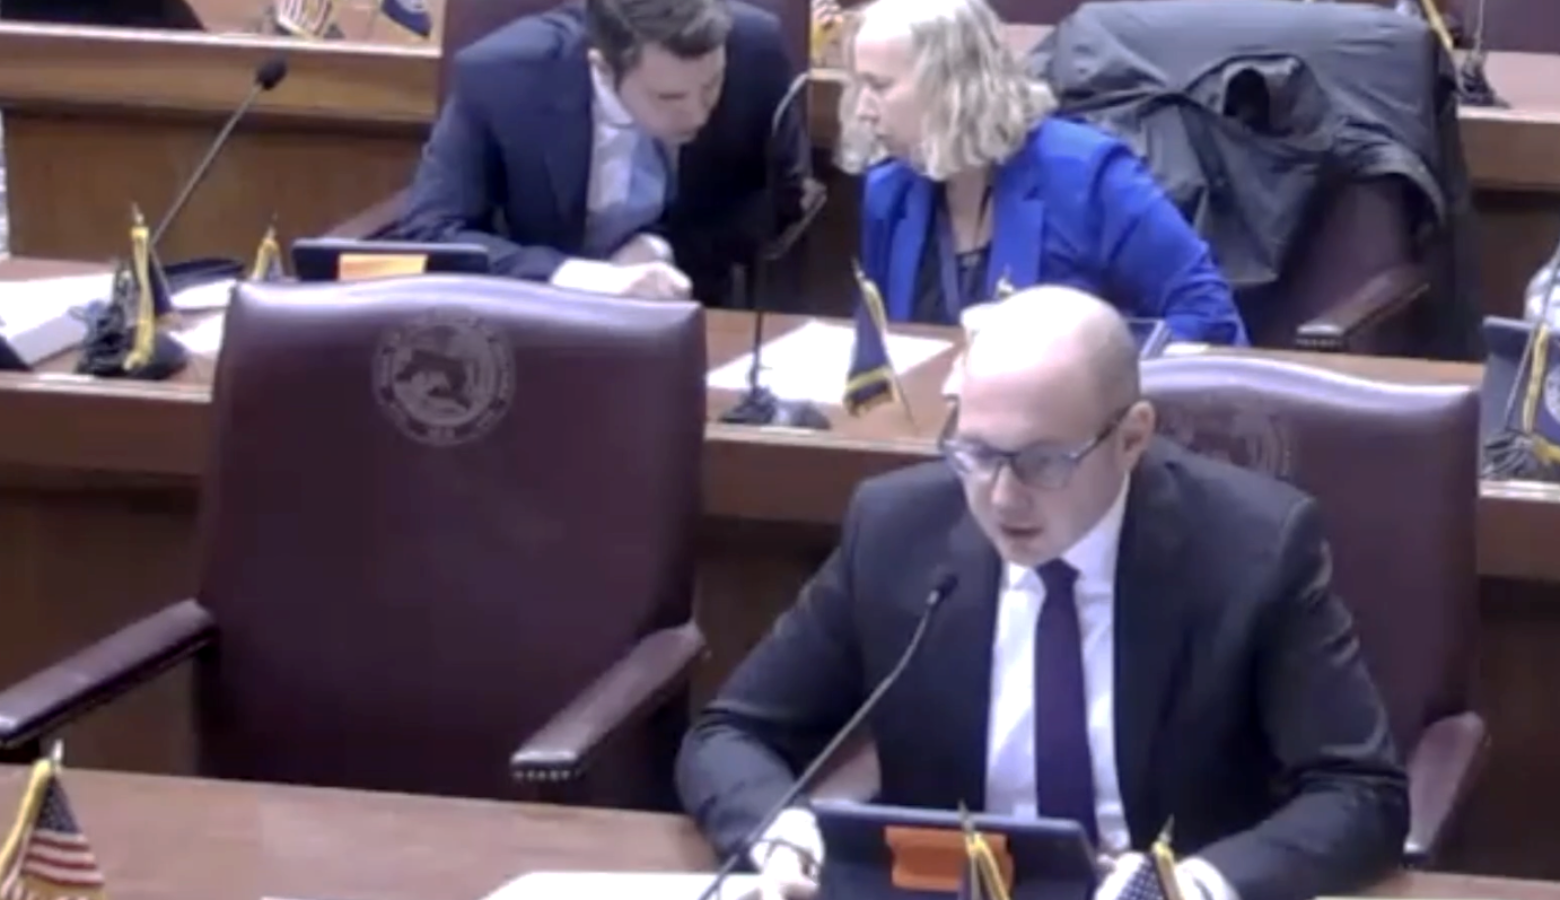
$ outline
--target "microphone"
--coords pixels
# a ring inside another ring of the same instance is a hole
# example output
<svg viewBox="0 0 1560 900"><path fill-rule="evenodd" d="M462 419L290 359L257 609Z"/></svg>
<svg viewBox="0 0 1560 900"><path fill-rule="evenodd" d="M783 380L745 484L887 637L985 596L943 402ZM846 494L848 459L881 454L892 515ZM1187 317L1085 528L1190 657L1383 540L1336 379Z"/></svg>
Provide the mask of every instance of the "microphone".
<svg viewBox="0 0 1560 900"><path fill-rule="evenodd" d="M771 264L784 257L812 224L822 207L824 199L803 194L801 209L802 215L782 232L776 234L778 170L786 155L778 144L783 123L810 84L810 72L804 70L792 80L773 112L768 140L761 230L764 242L744 272L742 282L748 306L753 309L752 362L748 377L748 387L737 404L718 418L722 423L781 426L811 430L829 430L829 420L816 405L805 401L783 400L760 384L765 311L763 301Z"/></svg>
<svg viewBox="0 0 1560 900"><path fill-rule="evenodd" d="M710 900L718 896L724 882L744 860L752 846L760 840L778 817L795 802L798 797L809 788L843 745L865 721L902 675L919 650L936 610L957 585L957 576L944 568L935 576L933 589L927 595L922 613L911 637L894 666L877 685L847 722L831 739L780 799L764 816L744 840L741 848L726 858L716 872L711 883L699 896L698 900Z"/></svg>
<svg viewBox="0 0 1560 900"><path fill-rule="evenodd" d="M277 55L265 60L256 68L249 92L228 119L197 166L194 174L184 185L167 211L158 223L150 238L149 246L154 250L170 225L182 211L220 153L238 124L248 113L261 94L272 90L284 80L288 71L286 56Z"/></svg>

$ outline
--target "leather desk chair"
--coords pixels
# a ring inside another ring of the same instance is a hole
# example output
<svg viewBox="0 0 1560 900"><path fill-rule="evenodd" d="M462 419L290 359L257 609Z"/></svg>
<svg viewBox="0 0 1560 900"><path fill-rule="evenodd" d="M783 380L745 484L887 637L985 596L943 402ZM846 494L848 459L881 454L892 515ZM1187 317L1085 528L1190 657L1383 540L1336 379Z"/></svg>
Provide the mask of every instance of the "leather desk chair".
<svg viewBox="0 0 1560 900"><path fill-rule="evenodd" d="M547 11L561 5L557 0L448 0L445 11L439 78L441 103L446 89L448 68L460 49L517 18ZM800 72L810 61L811 9L809 0L745 0L751 4L774 13L780 21L792 57ZM392 233L406 201L406 191L402 190L339 223L328 232L328 236L353 239L385 238ZM799 224L763 251L757 265L780 263L804 238L803 234L817 216L826 200L826 192L821 183L810 179L803 200L804 213ZM797 103L803 122L807 121L804 97ZM752 297L747 297L744 305L753 306Z"/></svg>
<svg viewBox="0 0 1560 900"><path fill-rule="evenodd" d="M198 769L206 777L670 809L672 760L686 724L686 680L704 645L691 617L705 404L703 312L693 304L640 302L570 294L517 280L448 276L324 284L242 284L231 307L212 400L213 447L202 490L198 592L0 693L0 745L20 755L82 713L190 658L195 662Z"/></svg>
<svg viewBox="0 0 1560 900"><path fill-rule="evenodd" d="M1419 263L1415 193L1402 178L1362 176L1330 185L1321 179L1283 256L1251 237L1251 229L1268 225L1261 203L1242 192L1241 167L1251 161L1262 171L1269 132L1288 140L1287 128L1326 130L1307 121L1309 99L1317 90L1305 69L1333 62L1334 56L1319 50L1340 27L1362 27L1378 20L1346 5L1321 4L1279 17L1265 27L1244 19L1241 28L1228 27L1229 3L1095 2L1087 3L1054 34L1060 106L1093 121L1089 113L1115 86L1072 60L1103 52L1134 55L1145 69L1164 67L1215 115L1167 119L1146 147L1137 148L1158 172L1161 164L1172 173L1204 143L1210 148L1202 158L1203 177L1188 183L1161 175L1161 182L1186 215L1194 220L1217 256L1224 250L1237 267L1226 267L1252 342L1256 346L1361 353L1404 353L1422 314L1430 277ZM1371 79L1369 90L1411 104L1433 95L1438 84L1431 36L1426 33L1422 44L1404 36L1381 46L1396 64ZM1223 61L1215 87L1183 66L1192 47L1192 58ZM1260 60L1275 56L1305 64L1294 70L1266 72ZM1031 69L1049 75L1050 45L1032 54ZM1219 149L1247 142L1255 149L1252 156L1223 157ZM1291 104L1300 109L1291 123Z"/></svg>
<svg viewBox="0 0 1560 900"><path fill-rule="evenodd" d="M1485 723L1471 708L1477 625L1476 527L1478 492L1479 395L1469 387L1407 386L1362 380L1292 363L1252 358L1207 356L1156 361L1145 369L1145 391L1159 409L1161 432L1198 451L1290 481L1317 499L1332 552L1334 588L1353 613L1366 660L1386 702L1396 743L1407 764L1410 778L1411 822L1405 861L1419 867L1431 861L1476 777L1488 746Z"/></svg>
<svg viewBox="0 0 1560 900"><path fill-rule="evenodd" d="M1161 432L1198 451L1290 481L1317 498L1331 543L1334 587L1354 615L1366 659L1387 706L1396 743L1408 764L1412 821L1403 856L1407 865L1424 866L1432 860L1475 780L1487 750L1486 724L1470 707L1477 614L1475 536L1478 489L1478 395L1468 387L1401 386L1359 380L1295 364L1246 357L1212 356L1157 360L1145 366L1145 390L1160 412ZM869 750L847 756L814 796L863 799L877 792L877 770Z"/></svg>

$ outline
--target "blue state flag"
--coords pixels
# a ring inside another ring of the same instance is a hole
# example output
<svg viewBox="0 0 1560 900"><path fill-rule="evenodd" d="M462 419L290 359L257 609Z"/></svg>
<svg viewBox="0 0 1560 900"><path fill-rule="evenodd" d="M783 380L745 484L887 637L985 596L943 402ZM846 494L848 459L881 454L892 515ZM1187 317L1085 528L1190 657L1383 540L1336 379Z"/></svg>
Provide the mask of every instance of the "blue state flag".
<svg viewBox="0 0 1560 900"><path fill-rule="evenodd" d="M843 402L849 414L858 415L884 402L895 399L897 392L896 378L888 352L886 311L878 288L866 278L859 265L855 263L854 272L860 295L854 318L854 343L844 393Z"/></svg>
<svg viewBox="0 0 1560 900"><path fill-rule="evenodd" d="M426 37L431 35L433 28L432 20L426 0L381 0L380 9L385 16L401 27L419 36Z"/></svg>

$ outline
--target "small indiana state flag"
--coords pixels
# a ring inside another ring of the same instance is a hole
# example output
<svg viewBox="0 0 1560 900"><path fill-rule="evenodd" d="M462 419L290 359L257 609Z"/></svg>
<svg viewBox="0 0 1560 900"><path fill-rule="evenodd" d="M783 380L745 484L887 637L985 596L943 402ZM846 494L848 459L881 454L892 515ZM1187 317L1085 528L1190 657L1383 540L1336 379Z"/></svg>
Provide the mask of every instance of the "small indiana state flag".
<svg viewBox="0 0 1560 900"><path fill-rule="evenodd" d="M843 401L848 412L857 415L895 397L897 392L896 378L887 350L887 315L878 287L867 279L858 263L852 263L860 295L854 319L854 341Z"/></svg>
<svg viewBox="0 0 1560 900"><path fill-rule="evenodd" d="M247 277L249 281L282 281L286 276L281 260L281 253L274 225L268 227L258 247Z"/></svg>
<svg viewBox="0 0 1560 900"><path fill-rule="evenodd" d="M1518 432L1529 440L1532 454L1544 462L1551 464L1560 463L1560 341L1545 319L1535 323L1526 356L1526 364L1518 373L1516 390L1520 392Z"/></svg>
<svg viewBox="0 0 1560 900"><path fill-rule="evenodd" d="M89 843L73 815L59 776L59 764L54 758L45 758L34 764L18 817L0 852L0 897L4 900L100 900L104 897L105 879Z"/></svg>
<svg viewBox="0 0 1560 900"><path fill-rule="evenodd" d="M965 853L965 867L956 900L1010 900L1011 865L1004 866L991 847L986 837L974 828L967 811L961 808L960 814Z"/></svg>
<svg viewBox="0 0 1560 900"><path fill-rule="evenodd" d="M406 30L423 37L431 36L433 28L432 20L426 0L381 0L379 9L390 20Z"/></svg>

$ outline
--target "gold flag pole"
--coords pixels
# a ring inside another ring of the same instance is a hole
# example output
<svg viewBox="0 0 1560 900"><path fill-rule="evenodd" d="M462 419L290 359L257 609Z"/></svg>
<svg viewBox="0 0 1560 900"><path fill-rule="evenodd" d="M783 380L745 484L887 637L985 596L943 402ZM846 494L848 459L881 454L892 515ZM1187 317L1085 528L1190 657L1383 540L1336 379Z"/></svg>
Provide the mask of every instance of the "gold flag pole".
<svg viewBox="0 0 1560 900"><path fill-rule="evenodd" d="M1184 900L1176 876L1176 861L1171 847L1173 819L1171 817L1151 846L1149 855L1165 900Z"/></svg>

